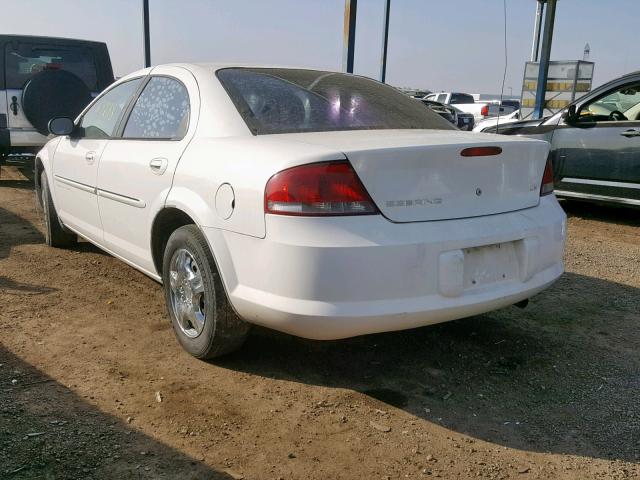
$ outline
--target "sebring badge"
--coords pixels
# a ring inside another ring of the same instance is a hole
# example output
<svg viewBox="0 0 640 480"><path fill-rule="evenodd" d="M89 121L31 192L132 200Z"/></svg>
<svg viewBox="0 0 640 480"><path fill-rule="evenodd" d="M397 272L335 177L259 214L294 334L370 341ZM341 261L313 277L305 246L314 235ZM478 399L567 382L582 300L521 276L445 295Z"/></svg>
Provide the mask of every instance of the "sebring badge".
<svg viewBox="0 0 640 480"><path fill-rule="evenodd" d="M442 198L437 197L435 198L425 198L405 200L391 200L386 202L386 207L405 207L424 206L439 205L443 202Z"/></svg>

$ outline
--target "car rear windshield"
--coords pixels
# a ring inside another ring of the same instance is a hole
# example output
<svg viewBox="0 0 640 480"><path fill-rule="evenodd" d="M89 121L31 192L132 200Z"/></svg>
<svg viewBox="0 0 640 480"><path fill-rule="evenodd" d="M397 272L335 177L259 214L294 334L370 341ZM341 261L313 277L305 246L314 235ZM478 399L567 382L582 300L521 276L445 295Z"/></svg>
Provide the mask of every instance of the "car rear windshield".
<svg viewBox="0 0 640 480"><path fill-rule="evenodd" d="M22 44L15 48L8 44L5 53L5 76L7 88L20 89L33 75L47 69L64 70L71 72L83 80L91 91L97 91L97 75L95 62L90 51L82 48L64 47L41 47Z"/></svg>
<svg viewBox="0 0 640 480"><path fill-rule="evenodd" d="M413 99L393 88L366 78L332 72L296 69L258 68L229 68L216 71L217 75L243 118L254 135L286 133L380 129L453 129L448 122Z"/></svg>
<svg viewBox="0 0 640 480"><path fill-rule="evenodd" d="M452 93L451 96L450 104L464 104L475 103L473 96L469 95L470 94L458 93Z"/></svg>

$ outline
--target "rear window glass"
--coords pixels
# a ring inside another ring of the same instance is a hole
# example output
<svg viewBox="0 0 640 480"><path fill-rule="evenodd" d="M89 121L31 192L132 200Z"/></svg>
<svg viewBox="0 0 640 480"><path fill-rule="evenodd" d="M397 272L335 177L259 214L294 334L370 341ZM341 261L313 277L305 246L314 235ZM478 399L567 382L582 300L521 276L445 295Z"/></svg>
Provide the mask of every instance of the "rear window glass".
<svg viewBox="0 0 640 480"><path fill-rule="evenodd" d="M81 78L91 91L97 91L97 77L95 61L92 54L88 49L68 47L42 47L22 44L17 48L7 45L5 53L5 76L7 88L20 89L34 75L44 70L51 69L68 71Z"/></svg>
<svg viewBox="0 0 640 480"><path fill-rule="evenodd" d="M393 88L363 77L323 71L292 69L267 69L230 68L217 71L217 75L246 123L255 135L284 133L379 129L453 129L448 122L416 101Z"/></svg>
<svg viewBox="0 0 640 480"><path fill-rule="evenodd" d="M464 104L475 103L473 96L467 94L459 93L452 93L450 103L453 104Z"/></svg>

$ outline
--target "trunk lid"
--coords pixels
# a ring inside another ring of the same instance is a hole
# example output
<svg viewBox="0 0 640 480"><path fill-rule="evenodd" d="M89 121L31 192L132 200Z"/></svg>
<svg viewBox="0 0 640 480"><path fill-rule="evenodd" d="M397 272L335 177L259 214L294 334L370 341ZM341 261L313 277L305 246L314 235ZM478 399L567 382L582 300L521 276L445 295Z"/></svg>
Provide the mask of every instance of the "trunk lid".
<svg viewBox="0 0 640 480"><path fill-rule="evenodd" d="M536 206L539 201L539 191L549 149L547 142L529 139L456 131L420 130L370 130L366 131L351 131L286 134L289 140L340 150L350 161L376 205L389 220L396 222L417 222L472 217L502 213ZM467 147L496 146L503 150L499 155L462 157L460 152Z"/></svg>

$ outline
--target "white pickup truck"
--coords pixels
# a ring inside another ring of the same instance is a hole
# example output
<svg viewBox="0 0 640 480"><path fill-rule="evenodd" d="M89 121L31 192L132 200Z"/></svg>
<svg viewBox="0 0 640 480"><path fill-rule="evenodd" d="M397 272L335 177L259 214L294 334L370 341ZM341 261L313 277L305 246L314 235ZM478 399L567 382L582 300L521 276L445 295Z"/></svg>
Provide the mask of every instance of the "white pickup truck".
<svg viewBox="0 0 640 480"><path fill-rule="evenodd" d="M489 117L508 114L514 111L514 108L509 106L500 106L499 102L475 102L473 96L465 93L447 92L440 92L427 95L424 99L435 101L449 105L453 105L463 112L473 114L476 123Z"/></svg>

